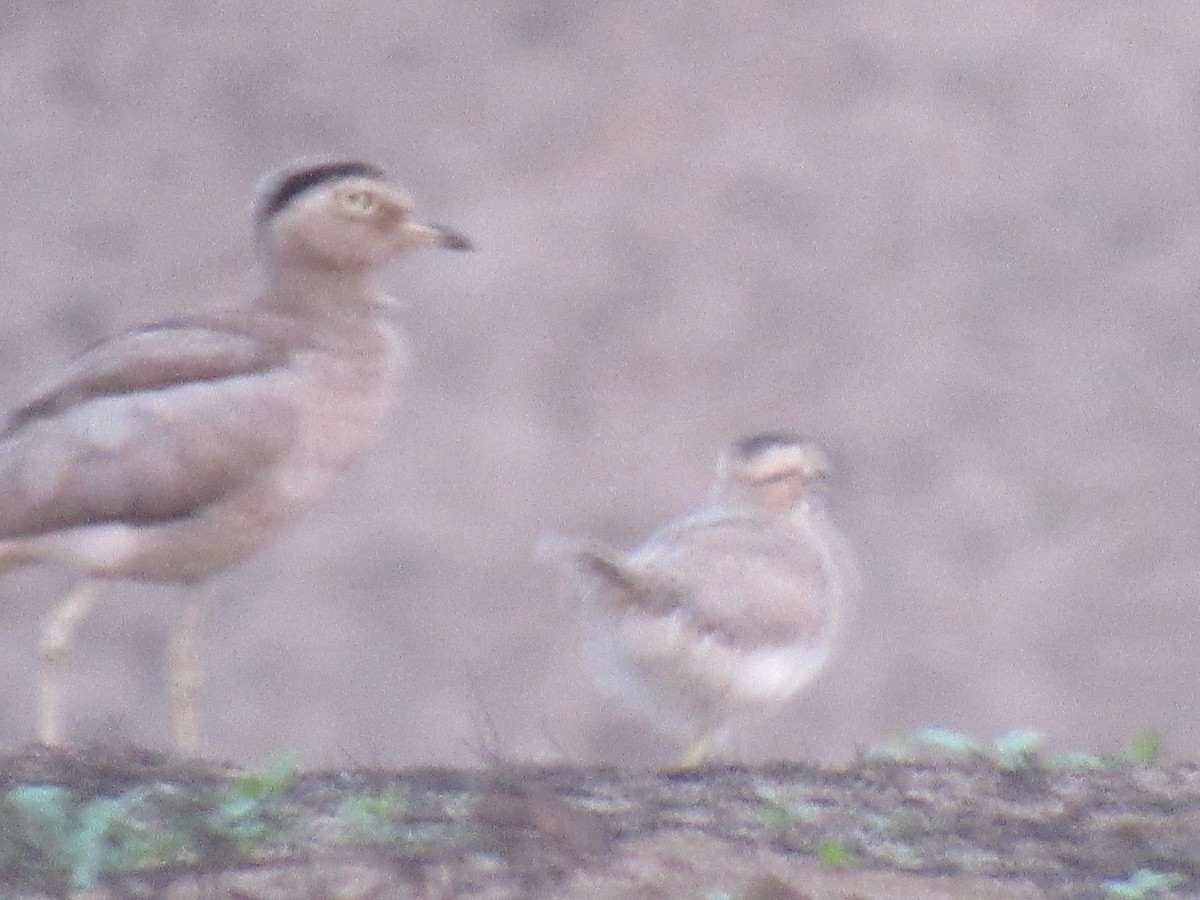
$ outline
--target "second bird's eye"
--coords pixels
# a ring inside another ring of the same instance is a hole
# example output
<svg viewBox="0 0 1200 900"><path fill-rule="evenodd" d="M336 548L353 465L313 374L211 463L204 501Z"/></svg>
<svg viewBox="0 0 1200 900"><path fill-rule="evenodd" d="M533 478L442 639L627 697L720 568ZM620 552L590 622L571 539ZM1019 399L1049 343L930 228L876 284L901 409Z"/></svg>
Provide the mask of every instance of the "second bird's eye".
<svg viewBox="0 0 1200 900"><path fill-rule="evenodd" d="M379 200L372 192L361 190L359 191L352 191L342 195L341 200L343 207L349 212L360 215L367 215L373 213L379 206Z"/></svg>

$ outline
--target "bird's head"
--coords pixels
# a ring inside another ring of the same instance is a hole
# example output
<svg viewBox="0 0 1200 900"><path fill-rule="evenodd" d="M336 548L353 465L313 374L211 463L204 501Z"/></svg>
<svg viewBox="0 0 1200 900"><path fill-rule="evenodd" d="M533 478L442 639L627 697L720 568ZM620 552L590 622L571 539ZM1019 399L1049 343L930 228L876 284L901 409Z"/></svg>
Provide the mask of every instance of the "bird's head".
<svg viewBox="0 0 1200 900"><path fill-rule="evenodd" d="M472 249L469 241L456 231L440 226L422 223L412 218L410 197L389 181L382 170L368 163L348 161L298 163L267 178L259 190L255 221L261 241L269 253L346 271L363 271L386 263L408 250L423 246L457 250Z"/></svg>
<svg viewBox="0 0 1200 900"><path fill-rule="evenodd" d="M798 435L786 433L748 435L735 441L719 460L717 492L722 499L773 513L785 514L810 497L815 484L825 478L831 469L828 457L816 443Z"/></svg>

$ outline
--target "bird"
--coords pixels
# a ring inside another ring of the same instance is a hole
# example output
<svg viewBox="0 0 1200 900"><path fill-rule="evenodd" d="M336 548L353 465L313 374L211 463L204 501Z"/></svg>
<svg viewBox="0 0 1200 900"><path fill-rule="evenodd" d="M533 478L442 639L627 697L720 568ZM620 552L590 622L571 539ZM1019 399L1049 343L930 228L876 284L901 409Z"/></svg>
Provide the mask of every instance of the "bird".
<svg viewBox="0 0 1200 900"><path fill-rule="evenodd" d="M8 414L0 429L0 573L33 562L65 565L81 578L44 623L41 641L42 668L37 737L44 745L62 744L65 726L64 665L76 627L92 605L102 583L121 579L184 585L186 601L171 634L169 656L173 741L179 751L197 753L200 741L196 699L199 688L196 636L212 577L263 549L281 528L305 512L363 452L389 408L410 351L385 316L394 301L375 287L373 277L382 266L420 246L469 251L471 243L456 230L415 220L409 195L374 164L354 160L310 159L291 164L260 182L253 210L255 269L245 288L226 305L135 328L85 350L42 390Z"/></svg>
<svg viewBox="0 0 1200 900"><path fill-rule="evenodd" d="M791 432L753 434L735 440L719 458L711 502L700 510L667 523L626 554L592 541L566 538L550 539L544 549L565 569L570 590L582 604L585 656L598 687L661 733L682 743L679 768L699 766L728 741L730 723L745 711L778 707L806 688L828 663L846 603L858 586L857 565L847 543L827 513L819 486L831 470L828 457L816 442Z"/></svg>

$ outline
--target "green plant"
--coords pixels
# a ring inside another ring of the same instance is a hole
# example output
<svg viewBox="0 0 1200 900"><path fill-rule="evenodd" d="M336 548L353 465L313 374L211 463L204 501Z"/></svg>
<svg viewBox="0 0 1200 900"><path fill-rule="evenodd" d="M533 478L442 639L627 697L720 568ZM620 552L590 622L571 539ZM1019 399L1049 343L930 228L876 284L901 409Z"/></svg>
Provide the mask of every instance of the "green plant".
<svg viewBox="0 0 1200 900"><path fill-rule="evenodd" d="M203 815L203 829L210 836L224 842L237 854L246 855L258 847L264 840L280 831L288 816L287 793L296 778L297 766L290 756L280 756L271 761L261 772L237 775L219 789L212 799L211 808Z"/></svg>
<svg viewBox="0 0 1200 900"><path fill-rule="evenodd" d="M1010 771L1024 770L1037 762L1037 750L1044 740L1043 735L1032 729L1014 729L997 738L990 747L958 732L941 728L927 728L915 733L911 739L914 743L959 755L969 756L977 759L991 761L1001 768Z"/></svg>
<svg viewBox="0 0 1200 900"><path fill-rule="evenodd" d="M1152 730L1147 730L1134 738L1125 756L1125 761L1131 765L1145 767L1157 764L1160 760L1162 748L1162 741L1161 734Z"/></svg>
<svg viewBox="0 0 1200 900"><path fill-rule="evenodd" d="M783 828L795 822L795 817L788 807L774 792L761 788L756 794L763 805L756 815L763 826L770 828Z"/></svg>
<svg viewBox="0 0 1200 900"><path fill-rule="evenodd" d="M829 868L847 868L856 864L857 860L852 850L842 842L831 839L823 839L817 843L814 849L814 854L818 862L823 866Z"/></svg>
<svg viewBox="0 0 1200 900"><path fill-rule="evenodd" d="M901 763L910 761L917 749L924 748L991 762L1005 770L1013 772L1030 768L1040 762L1038 750L1044 742L1044 735L1035 729L1014 729L999 737L989 746L957 731L938 727L928 727L869 750L865 756L872 761ZM1118 756L1100 755L1082 752L1068 752L1054 755L1044 762L1049 768L1086 768L1099 769L1111 766L1150 766L1158 763L1162 747L1161 736L1155 731L1146 731L1135 737L1125 753Z"/></svg>
<svg viewBox="0 0 1200 900"><path fill-rule="evenodd" d="M993 743L993 759L1001 768L1010 771L1015 771L1028 768L1036 764L1038 749L1044 741L1044 735L1032 729L1015 729L1005 733Z"/></svg>
<svg viewBox="0 0 1200 900"><path fill-rule="evenodd" d="M1046 763L1050 768L1063 769L1105 769L1112 763L1099 755L1078 751L1070 751L1054 755Z"/></svg>
<svg viewBox="0 0 1200 900"><path fill-rule="evenodd" d="M13 788L4 799L4 830L0 844L5 868L22 879L57 894L90 889L105 875L135 870L159 849L149 830L131 817L131 811L145 799L146 791L138 789L114 798L98 798L87 801L77 800L66 788L53 785L30 785Z"/></svg>
<svg viewBox="0 0 1200 900"><path fill-rule="evenodd" d="M61 898L93 888L108 876L132 873L165 863L244 859L286 836L285 825L292 812L286 795L295 778L296 766L290 759L280 757L260 772L237 776L212 789L186 790L164 783L134 789L116 796L79 799L67 788L55 785L26 785L13 788L0 799L0 871L9 880Z"/></svg>
<svg viewBox="0 0 1200 900"><path fill-rule="evenodd" d="M1144 767L1153 766L1159 762L1162 750L1162 737L1157 731L1147 730L1134 737L1126 751L1119 755L1100 755L1077 752L1069 752L1057 755L1048 760L1048 765L1054 768L1087 768L1098 769L1123 766Z"/></svg>
<svg viewBox="0 0 1200 900"><path fill-rule="evenodd" d="M892 738L885 743L869 747L863 755L866 760L870 762L893 764L903 764L911 761L911 749L905 740L901 738Z"/></svg>
<svg viewBox="0 0 1200 900"><path fill-rule="evenodd" d="M1164 873L1149 869L1139 869L1125 881L1108 881L1103 884L1106 896L1123 900L1144 900L1162 895L1185 881L1184 877L1176 873Z"/></svg>
<svg viewBox="0 0 1200 900"><path fill-rule="evenodd" d="M780 798L776 792L768 789L758 789L757 796L763 805L758 812L758 819L764 826L774 828L783 828L796 823L810 823L815 821L822 815L823 807L819 804L801 802L789 803Z"/></svg>
<svg viewBox="0 0 1200 900"><path fill-rule="evenodd" d="M392 784L381 794L373 796L367 795L346 798L339 807L338 817L347 826L351 840L362 844L379 846L395 843L406 835L406 829L401 823L407 808L407 801L396 786Z"/></svg>
<svg viewBox="0 0 1200 900"><path fill-rule="evenodd" d="M927 727L912 734L907 743L931 748L956 755L970 756L982 759L987 758L987 751L983 745L963 733L940 727Z"/></svg>

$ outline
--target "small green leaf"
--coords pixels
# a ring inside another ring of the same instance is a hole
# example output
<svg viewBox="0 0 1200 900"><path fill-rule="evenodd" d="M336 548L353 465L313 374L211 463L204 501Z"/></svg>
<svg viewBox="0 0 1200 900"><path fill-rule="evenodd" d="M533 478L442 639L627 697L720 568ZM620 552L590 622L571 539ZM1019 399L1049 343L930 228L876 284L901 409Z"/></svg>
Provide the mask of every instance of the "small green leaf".
<svg viewBox="0 0 1200 900"><path fill-rule="evenodd" d="M1041 733L1033 729L1014 729L997 739L995 743L996 763L1004 769L1015 770L1027 768L1034 763L1037 749L1043 742L1044 738Z"/></svg>
<svg viewBox="0 0 1200 900"><path fill-rule="evenodd" d="M1065 752L1051 757L1046 764L1051 768L1060 769L1105 769L1108 764L1102 757L1084 752Z"/></svg>
<svg viewBox="0 0 1200 900"><path fill-rule="evenodd" d="M825 839L817 843L814 849L814 853L817 860L822 866L829 868L845 868L853 866L857 861L852 851L840 841Z"/></svg>
<svg viewBox="0 0 1200 900"><path fill-rule="evenodd" d="M77 824L67 842L72 863L71 874L72 887L82 890L94 887L100 876L108 871L123 870L131 867L132 861L126 859L113 839L116 832L126 825L130 811L142 798L141 790L134 790L115 798L98 798L84 805L78 812Z"/></svg>
<svg viewBox="0 0 1200 900"><path fill-rule="evenodd" d="M69 791L65 788L53 785L25 785L13 788L7 795L8 804L29 824L41 829L64 836L68 829L68 821L74 805Z"/></svg>
<svg viewBox="0 0 1200 900"><path fill-rule="evenodd" d="M280 797L285 794L295 781L298 769L295 759L289 754L280 754L271 760L261 772L240 774L234 777L231 782L237 792L246 798L260 801Z"/></svg>
<svg viewBox="0 0 1200 900"><path fill-rule="evenodd" d="M1156 764L1159 760L1162 748L1162 741L1161 734L1151 729L1142 733L1135 738L1130 747L1127 756L1129 763L1136 766L1148 767Z"/></svg>
<svg viewBox="0 0 1200 900"><path fill-rule="evenodd" d="M73 825L76 804L67 788L53 785L25 785L13 788L6 796L6 813L12 816L23 843L41 857L46 868L64 875L70 866L67 844Z"/></svg>
<svg viewBox="0 0 1200 900"><path fill-rule="evenodd" d="M793 820L786 807L776 804L766 804L758 815L759 821L764 827L772 829L783 829L792 824Z"/></svg>
<svg viewBox="0 0 1200 900"><path fill-rule="evenodd" d="M910 749L902 739L894 739L884 744L873 746L866 751L865 757L868 762L900 764L909 762L911 757Z"/></svg>
<svg viewBox="0 0 1200 900"><path fill-rule="evenodd" d="M403 837L405 829L400 825L407 805L397 786L393 785L378 796L358 796L346 798L339 807L338 818L346 822L354 839L362 843L380 845L393 843Z"/></svg>
<svg viewBox="0 0 1200 900"><path fill-rule="evenodd" d="M912 738L913 742L956 754L980 757L986 757L986 752L983 746L964 734L948 729L936 727L929 727L915 733Z"/></svg>
<svg viewBox="0 0 1200 900"><path fill-rule="evenodd" d="M1126 881L1108 881L1103 884L1107 896L1124 900L1145 900L1159 896L1183 883L1186 879L1177 873L1164 873L1149 869L1139 869Z"/></svg>

